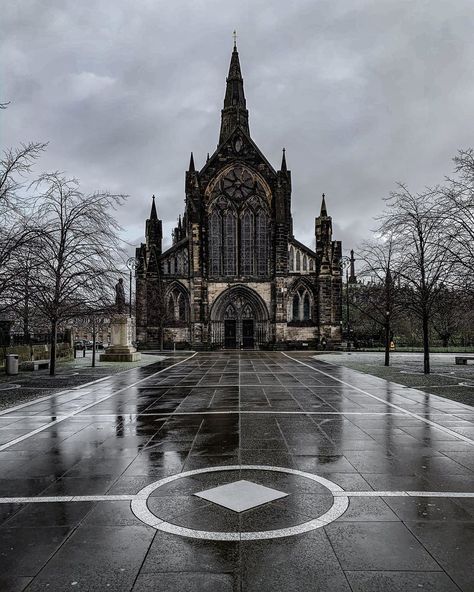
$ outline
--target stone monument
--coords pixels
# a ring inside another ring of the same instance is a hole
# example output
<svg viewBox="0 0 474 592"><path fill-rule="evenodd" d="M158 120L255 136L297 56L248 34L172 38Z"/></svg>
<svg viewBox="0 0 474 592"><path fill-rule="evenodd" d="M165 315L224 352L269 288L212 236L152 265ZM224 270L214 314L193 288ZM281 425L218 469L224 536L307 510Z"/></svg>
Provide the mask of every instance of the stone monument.
<svg viewBox="0 0 474 592"><path fill-rule="evenodd" d="M100 355L100 361L119 362L131 362L141 360L141 354L137 352L133 344L135 332L135 318L126 314L126 305L123 278L120 278L115 287L115 309L111 319L111 344L104 353Z"/></svg>

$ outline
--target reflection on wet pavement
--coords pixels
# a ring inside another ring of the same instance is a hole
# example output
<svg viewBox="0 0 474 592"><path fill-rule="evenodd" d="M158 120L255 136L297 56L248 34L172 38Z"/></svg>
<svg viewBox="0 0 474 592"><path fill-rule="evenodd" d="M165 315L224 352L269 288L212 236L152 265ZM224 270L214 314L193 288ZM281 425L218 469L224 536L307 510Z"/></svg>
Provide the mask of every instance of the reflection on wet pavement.
<svg viewBox="0 0 474 592"><path fill-rule="evenodd" d="M325 364L307 354L272 352L222 352L177 356L0 414L0 590L67 590L76 582L78 589L131 591L158 590L354 590L473 590L470 558L474 549L474 408L346 369ZM239 513L194 494L244 479L289 495ZM330 512L335 498L329 489L303 476L309 472L347 491L348 507L342 514L316 525L318 519ZM130 502L142 500L154 521L152 526L131 511ZM268 533L288 528L285 537L243 541L245 533ZM225 541L189 536L189 531L229 533L234 539ZM315 527L297 534L292 529L315 521ZM253 464L260 469L238 469ZM190 475L166 481L189 471Z"/></svg>

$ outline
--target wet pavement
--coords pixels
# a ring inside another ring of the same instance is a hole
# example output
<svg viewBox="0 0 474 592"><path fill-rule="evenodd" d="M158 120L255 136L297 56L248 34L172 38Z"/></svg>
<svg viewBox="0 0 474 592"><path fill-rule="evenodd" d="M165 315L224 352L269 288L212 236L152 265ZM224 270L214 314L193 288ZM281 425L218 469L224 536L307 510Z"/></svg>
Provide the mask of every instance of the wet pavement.
<svg viewBox="0 0 474 592"><path fill-rule="evenodd" d="M379 592L422 590L441 592L474 590L472 559L474 552L474 408L317 360L308 353L224 352L177 356L0 413L0 591L70 590L248 592L326 591ZM235 482L245 482L245 505L239 497L243 487ZM263 493L275 490L281 494L267 497Z"/></svg>

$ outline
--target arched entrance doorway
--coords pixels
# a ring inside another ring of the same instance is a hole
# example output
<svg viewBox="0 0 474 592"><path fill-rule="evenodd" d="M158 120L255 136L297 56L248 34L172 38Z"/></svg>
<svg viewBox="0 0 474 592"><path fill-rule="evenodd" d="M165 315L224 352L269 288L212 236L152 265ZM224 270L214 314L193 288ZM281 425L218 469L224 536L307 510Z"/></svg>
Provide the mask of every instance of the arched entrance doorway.
<svg viewBox="0 0 474 592"><path fill-rule="evenodd" d="M261 297L253 290L244 286L235 286L224 291L217 299L211 309L211 345L231 349L240 348L251 349L258 348L269 341L269 317L267 308Z"/></svg>

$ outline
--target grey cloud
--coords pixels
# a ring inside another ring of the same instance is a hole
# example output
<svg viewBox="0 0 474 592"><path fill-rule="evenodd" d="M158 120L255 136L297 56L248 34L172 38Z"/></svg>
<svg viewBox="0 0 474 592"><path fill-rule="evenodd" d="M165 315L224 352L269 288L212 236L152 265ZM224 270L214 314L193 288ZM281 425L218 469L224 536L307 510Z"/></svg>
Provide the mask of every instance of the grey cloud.
<svg viewBox="0 0 474 592"><path fill-rule="evenodd" d="M29 140L50 140L48 151L41 162L41 169L63 169L80 178L85 190L104 188L131 195L127 207L118 214L130 242L141 236L154 192L167 235L184 204L184 173L193 149L198 167L216 147L225 80L231 49L231 31L237 27L252 135L274 166L279 167L283 145L293 176L293 207L296 236L312 245L314 217L319 211L321 193L325 191L336 234L349 250L375 226L372 217L382 210L382 200L400 179L416 189L438 182L453 168L450 161L458 148L472 146L471 113L474 91L471 72L474 55L472 37L473 8L472 0L418 2L394 0L339 0L278 2L247 0L233 3L216 0L161 1L101 0L92 3L67 0L19 0L2 6L1 99L13 101L9 109L1 113L1 144L5 147Z"/></svg>

